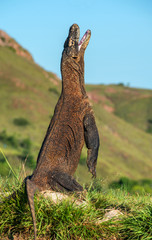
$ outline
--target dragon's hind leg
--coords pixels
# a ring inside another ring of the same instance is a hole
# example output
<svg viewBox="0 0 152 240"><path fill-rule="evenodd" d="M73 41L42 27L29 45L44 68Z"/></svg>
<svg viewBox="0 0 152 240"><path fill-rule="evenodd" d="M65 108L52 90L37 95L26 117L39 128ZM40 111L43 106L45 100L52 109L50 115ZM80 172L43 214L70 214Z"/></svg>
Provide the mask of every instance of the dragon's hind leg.
<svg viewBox="0 0 152 240"><path fill-rule="evenodd" d="M54 172L50 172L48 176L48 182L52 190L57 191L65 191L70 192L79 191L83 191L83 187L71 176L66 173L55 171Z"/></svg>

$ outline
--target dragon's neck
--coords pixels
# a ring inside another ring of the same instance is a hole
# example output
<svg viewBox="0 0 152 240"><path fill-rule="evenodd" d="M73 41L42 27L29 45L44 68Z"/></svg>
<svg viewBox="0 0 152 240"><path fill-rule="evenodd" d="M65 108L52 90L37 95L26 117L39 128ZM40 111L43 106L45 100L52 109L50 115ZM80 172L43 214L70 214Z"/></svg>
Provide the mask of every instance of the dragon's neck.
<svg viewBox="0 0 152 240"><path fill-rule="evenodd" d="M67 97L70 99L74 97L83 97L83 95L81 85L82 76L81 72L73 67L69 63L65 63L67 64L63 65L61 73L62 73L62 93Z"/></svg>

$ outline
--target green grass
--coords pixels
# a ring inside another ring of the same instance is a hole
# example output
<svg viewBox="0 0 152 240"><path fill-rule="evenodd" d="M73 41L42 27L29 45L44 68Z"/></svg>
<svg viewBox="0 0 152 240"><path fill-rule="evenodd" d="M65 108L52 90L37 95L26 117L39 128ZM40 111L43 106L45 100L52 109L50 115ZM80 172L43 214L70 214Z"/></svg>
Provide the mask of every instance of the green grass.
<svg viewBox="0 0 152 240"><path fill-rule="evenodd" d="M85 186L86 191L82 193L69 195L68 199L55 203L50 200L45 198L38 192L35 196L35 205L38 239L57 239L61 240L70 239L76 240L81 239L139 239L152 239L152 210L151 201L152 195L145 192L140 192L132 186L142 186L148 183L150 187L152 182L151 180L144 180L139 182L127 179L128 178L122 178L118 182L114 182L108 186L108 182L104 180L93 180L91 184ZM0 205L0 239L12 239L15 237L21 237L24 239L33 239L33 228L32 219L29 206L27 203L27 197L24 184L22 185L22 179L19 180L19 171L16 175L4 154L5 161L14 175L10 182L10 177L6 178L0 178L0 200L3 201ZM122 213L119 217L113 218L107 221L104 221L104 215L112 210L118 210ZM5 198L8 196L17 190L16 198ZM76 205L76 200L82 201L81 205Z"/></svg>
<svg viewBox="0 0 152 240"><path fill-rule="evenodd" d="M35 204L37 223L38 235L40 238L51 239L111 239L115 237L117 239L152 239L152 217L151 196L147 194L142 195L136 194L130 194L124 189L113 189L105 187L103 183L98 181L94 184L89 186L87 193L77 196L76 199L81 197L87 204L78 206L70 200L65 200L56 204L38 194L35 196ZM29 207L27 203L26 194L23 187L22 191L19 191L16 200L7 200L2 204L0 206L0 233L3 238L18 235L18 234L25 239L33 239L33 226ZM102 222L105 213L113 209L118 210L123 214L119 218L104 222ZM14 191L14 185L10 186L10 183L5 181L5 184L1 179L1 185L3 185L2 192Z"/></svg>
<svg viewBox="0 0 152 240"><path fill-rule="evenodd" d="M70 195L68 199L54 203L50 200L45 198L39 193L35 194L35 206L37 225L38 238L53 239L58 239L62 240L69 239L114 239L152 239L152 214L151 199L152 195L145 192L140 192L132 186L142 186L145 184L151 186L152 180L144 180L139 182L127 179L128 178L122 178L118 182L114 182L108 186L108 182L104 180L93 180L91 184L85 186L86 191L82 193ZM16 174L2 151L5 160L14 176L10 182L10 177L6 178L0 178L0 200L3 201L0 206L0 231L1 239L13 239L13 237L21 237L24 239L33 239L33 225L29 206L27 203L27 198L24 184L22 185L22 179L19 180L19 170ZM103 221L105 213L111 210L119 210L122 215L107 221ZM6 198L6 197L18 189L18 190L15 198ZM76 200L83 201L82 205L77 205Z"/></svg>
<svg viewBox="0 0 152 240"><path fill-rule="evenodd" d="M143 98L144 98L132 100L127 102L125 102L117 107L116 112L116 114L120 117L133 124L137 127L146 131L148 130L148 120L152 119L152 107L151 109L152 101L152 97Z"/></svg>

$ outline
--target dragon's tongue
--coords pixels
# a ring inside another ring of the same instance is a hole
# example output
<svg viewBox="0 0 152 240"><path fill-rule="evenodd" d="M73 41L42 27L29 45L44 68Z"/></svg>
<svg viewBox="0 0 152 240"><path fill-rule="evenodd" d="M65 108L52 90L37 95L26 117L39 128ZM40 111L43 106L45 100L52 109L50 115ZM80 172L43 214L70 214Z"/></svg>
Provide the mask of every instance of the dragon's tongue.
<svg viewBox="0 0 152 240"><path fill-rule="evenodd" d="M86 32L80 41L79 40L78 47L80 51L81 46L85 40L88 34L88 29Z"/></svg>

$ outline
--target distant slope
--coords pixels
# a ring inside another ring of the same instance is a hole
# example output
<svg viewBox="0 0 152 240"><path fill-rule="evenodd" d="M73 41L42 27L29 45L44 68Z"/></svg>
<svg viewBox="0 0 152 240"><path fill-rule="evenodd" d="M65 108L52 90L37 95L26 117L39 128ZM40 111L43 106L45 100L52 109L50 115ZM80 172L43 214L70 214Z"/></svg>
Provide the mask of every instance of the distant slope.
<svg viewBox="0 0 152 240"><path fill-rule="evenodd" d="M61 88L61 81L57 78L55 74L47 72L32 61L24 57L18 55L10 48L6 46L1 46L0 49L0 146L1 148L16 171L22 169L22 164L26 158L27 173L32 172L35 165L37 156L51 118L53 114L55 105L60 94ZM88 95L93 106L99 131L101 144L98 161L97 170L98 177L103 178L109 178L112 180L121 176L127 176L131 178L152 178L152 166L151 162L152 150L151 146L152 140L152 135L147 133L122 119L124 115L128 110L125 112L123 105L130 101L132 95L132 102L137 92L142 96L152 96L152 91L138 90L116 86L106 86L102 85L98 86L90 85L86 85ZM86 165L86 148L84 148L82 154L76 176L82 183L89 181L92 177L88 172ZM10 172L0 152L0 173L4 176ZM152 118L149 114L143 119ZM143 103L148 108L149 103ZM136 125L132 120L126 120ZM142 99L140 96L137 101ZM145 107L143 108L146 113ZM123 116L119 117L122 113ZM143 99L149 99L148 97Z"/></svg>
<svg viewBox="0 0 152 240"><path fill-rule="evenodd" d="M6 33L4 31L0 30L0 46L4 47L8 47L10 49L18 55L23 57L31 61L33 61L32 55L24 48L19 44L12 38Z"/></svg>
<svg viewBox="0 0 152 240"><path fill-rule="evenodd" d="M152 133L152 90L148 90L131 88L117 85L118 86L112 85L110 85L106 87L102 86L94 86L93 90L92 90L92 86L87 88L92 91L90 91L89 95L90 94L91 97L93 93L95 97L96 95L96 99L91 99L95 102L101 102L107 110L111 111L126 121L133 124L137 127L147 132Z"/></svg>

